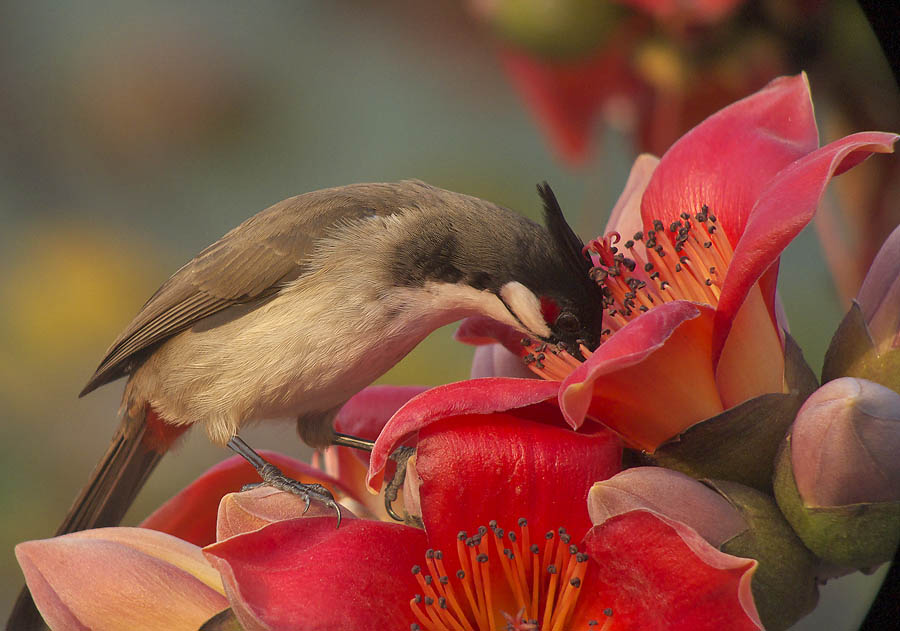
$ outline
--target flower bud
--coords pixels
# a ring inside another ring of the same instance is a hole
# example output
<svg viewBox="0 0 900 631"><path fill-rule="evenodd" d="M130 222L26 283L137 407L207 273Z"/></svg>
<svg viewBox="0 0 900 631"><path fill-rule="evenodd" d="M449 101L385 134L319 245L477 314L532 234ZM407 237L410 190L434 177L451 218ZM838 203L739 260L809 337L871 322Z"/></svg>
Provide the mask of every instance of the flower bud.
<svg viewBox="0 0 900 631"><path fill-rule="evenodd" d="M836 331L826 354L822 376L824 382L844 376L868 379L900 392L900 226L891 234L875 258L864 280L856 299Z"/></svg>
<svg viewBox="0 0 900 631"><path fill-rule="evenodd" d="M779 453L776 466L775 491L777 502L794 529L812 551L824 560L844 567L867 568L890 560L900 541L900 427L900 394L868 380L843 377L826 383L805 402Z"/></svg>
<svg viewBox="0 0 900 631"><path fill-rule="evenodd" d="M877 352L881 354L900 345L900 226L898 226L887 239L874 259L857 296L857 300L875 345Z"/></svg>

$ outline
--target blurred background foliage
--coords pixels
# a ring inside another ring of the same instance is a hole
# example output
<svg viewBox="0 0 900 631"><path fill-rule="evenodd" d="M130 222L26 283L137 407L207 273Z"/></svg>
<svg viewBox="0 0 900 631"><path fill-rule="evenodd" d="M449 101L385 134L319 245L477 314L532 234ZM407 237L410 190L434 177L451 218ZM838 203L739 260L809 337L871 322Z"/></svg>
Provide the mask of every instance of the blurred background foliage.
<svg viewBox="0 0 900 631"><path fill-rule="evenodd" d="M578 0L520 3L509 0L380 0L160 3L34 0L0 5L0 501L0 618L5 619L22 580L11 551L17 541L50 536L111 437L122 384L117 382L81 400L76 396L109 344L159 284L190 257L245 218L282 198L310 190L354 182L420 178L436 185L486 198L537 216L536 181L550 181L577 230L586 238L599 234L638 151L662 152L680 134L714 110L759 88L776 75L808 70L824 142L862 129L900 130L900 105L896 85L861 12L848 0L662 2ZM898 160L879 158L844 176L832 188L818 223L793 244L783 259L780 288L794 334L817 372L827 343L875 250L899 218ZM194 431L153 475L126 521L133 524L226 453ZM471 350L452 341L453 326L436 332L382 382L437 384L466 378ZM307 455L289 422L251 429L245 437L256 446Z"/></svg>

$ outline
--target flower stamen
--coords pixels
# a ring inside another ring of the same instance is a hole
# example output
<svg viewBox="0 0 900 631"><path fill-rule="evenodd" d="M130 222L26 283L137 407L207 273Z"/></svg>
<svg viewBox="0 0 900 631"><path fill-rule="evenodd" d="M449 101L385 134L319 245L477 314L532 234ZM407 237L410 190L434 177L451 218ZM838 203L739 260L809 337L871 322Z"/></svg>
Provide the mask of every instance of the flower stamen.
<svg viewBox="0 0 900 631"><path fill-rule="evenodd" d="M621 234L614 232L594 240L586 248L596 263L589 274L602 290L605 328L601 333L601 340L622 328L632 319L660 304L677 300L688 300L717 306L725 273L733 256L731 245L718 227L716 218L705 203L694 216L682 212L679 219L666 226L659 220L654 220L652 229L635 233L632 238L621 244L624 252L620 251ZM545 380L563 381L581 362L564 348L550 348L544 343L523 358L530 370ZM592 353L582 345L580 350L583 357L589 357ZM636 243L643 242L643 251Z"/></svg>
<svg viewBox="0 0 900 631"><path fill-rule="evenodd" d="M588 556L573 546L564 528L547 533L543 547L531 542L527 521L523 518L518 521L518 531L505 531L494 521L470 537L462 530L457 536L457 552L460 568L454 576L462 586L462 592L455 588L444 564L442 551L427 550L425 567L414 566L413 572L422 591L409 601L418 622L413 628L428 631L497 631L501 628L508 631L561 631L568 629L581 592L587 569ZM515 602L516 614L494 610L495 588L504 587L510 591L501 597L502 602ZM491 565L493 555L499 560L503 581L498 583L492 582ZM589 629L598 629L596 621L590 621ZM458 597L457 593L465 593L465 600ZM600 631L609 628L609 619Z"/></svg>

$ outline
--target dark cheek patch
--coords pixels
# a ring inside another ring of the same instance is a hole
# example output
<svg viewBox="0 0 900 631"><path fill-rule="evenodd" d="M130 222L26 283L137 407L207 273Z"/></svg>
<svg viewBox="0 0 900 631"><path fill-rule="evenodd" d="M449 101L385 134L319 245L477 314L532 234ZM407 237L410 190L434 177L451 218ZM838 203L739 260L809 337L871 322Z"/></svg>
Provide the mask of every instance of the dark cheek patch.
<svg viewBox="0 0 900 631"><path fill-rule="evenodd" d="M545 296L540 297L540 303L541 313L546 323L551 324L555 323L560 311L558 304L552 299Z"/></svg>

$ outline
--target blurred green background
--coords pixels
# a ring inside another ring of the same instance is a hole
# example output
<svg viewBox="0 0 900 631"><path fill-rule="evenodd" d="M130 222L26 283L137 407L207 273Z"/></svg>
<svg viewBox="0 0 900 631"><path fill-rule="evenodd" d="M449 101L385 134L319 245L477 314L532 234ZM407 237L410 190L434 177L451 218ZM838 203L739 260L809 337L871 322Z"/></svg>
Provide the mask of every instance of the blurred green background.
<svg viewBox="0 0 900 631"><path fill-rule="evenodd" d="M592 131L593 157L579 168L567 167L554 153L498 61L496 37L461 2L412 0L230 3L59 2L42 0L0 5L0 449L0 619L5 620L22 580L11 550L17 541L50 536L105 448L115 426L121 381L78 400L77 395L109 344L161 282L190 257L250 215L292 194L353 182L420 178L439 186L483 197L536 217L539 206L534 183L548 179L583 238L600 233L635 156L635 145L619 126L597 122ZM896 88L871 34L853 2L822 3L821 30L781 61L786 72L808 68L824 141L864 128L898 129ZM807 230L788 251L782 263L781 290L793 333L818 371L827 342L843 311L814 230ZM133 524L213 463L230 455L195 431L156 470L126 521ZM438 331L382 381L434 384L466 378L472 350L451 341L453 327ZM253 428L244 435L251 445L305 455L291 421ZM847 74L862 80L865 90L848 90L865 123L860 126L849 108L828 99ZM847 203L873 173L867 164L834 203ZM840 109L833 125L824 118Z"/></svg>

